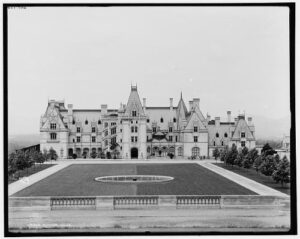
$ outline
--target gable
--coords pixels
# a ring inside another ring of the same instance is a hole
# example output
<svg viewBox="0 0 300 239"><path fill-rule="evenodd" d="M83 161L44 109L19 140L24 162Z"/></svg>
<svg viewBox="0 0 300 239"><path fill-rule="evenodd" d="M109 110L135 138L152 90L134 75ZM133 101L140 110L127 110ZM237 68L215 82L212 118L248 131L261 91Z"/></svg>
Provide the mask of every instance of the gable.
<svg viewBox="0 0 300 239"><path fill-rule="evenodd" d="M48 106L46 112L44 116L47 120L45 122L42 127L42 129L49 129L51 123L56 123L58 129L66 129L65 125L64 125L62 117L59 111L56 107Z"/></svg>
<svg viewBox="0 0 300 239"><path fill-rule="evenodd" d="M188 120L188 121L187 125L185 129L193 129L194 125L195 126L199 127L199 129L207 129L205 123L204 125L204 121L202 121L200 117L196 112L192 112Z"/></svg>
<svg viewBox="0 0 300 239"><path fill-rule="evenodd" d="M244 119L240 119L237 124L236 129L235 127L234 133L232 139L240 139L241 137L241 133L244 132L245 132L245 135L246 139L251 140L255 140L255 139L249 128L248 124L247 123Z"/></svg>
<svg viewBox="0 0 300 239"><path fill-rule="evenodd" d="M127 104L125 112L126 115L131 115L132 110L137 112L137 116L142 115L144 115L144 113L142 105L136 88L132 87L131 91Z"/></svg>

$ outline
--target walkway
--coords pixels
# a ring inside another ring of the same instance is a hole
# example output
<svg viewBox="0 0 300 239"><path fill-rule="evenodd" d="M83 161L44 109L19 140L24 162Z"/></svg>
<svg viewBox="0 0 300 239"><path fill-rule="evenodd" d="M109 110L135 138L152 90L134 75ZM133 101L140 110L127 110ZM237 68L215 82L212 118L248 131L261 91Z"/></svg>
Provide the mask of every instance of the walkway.
<svg viewBox="0 0 300 239"><path fill-rule="evenodd" d="M31 175L29 177L25 177L17 181L10 184L9 183L8 190L8 195L10 196L19 191L49 176L66 167L73 163L70 162L60 162L60 163L41 171Z"/></svg>
<svg viewBox="0 0 300 239"><path fill-rule="evenodd" d="M288 198L290 197L286 194L280 192L250 179L225 169L217 166L211 163L206 162L204 163L198 163L202 166L234 182L260 195L270 195L284 197Z"/></svg>

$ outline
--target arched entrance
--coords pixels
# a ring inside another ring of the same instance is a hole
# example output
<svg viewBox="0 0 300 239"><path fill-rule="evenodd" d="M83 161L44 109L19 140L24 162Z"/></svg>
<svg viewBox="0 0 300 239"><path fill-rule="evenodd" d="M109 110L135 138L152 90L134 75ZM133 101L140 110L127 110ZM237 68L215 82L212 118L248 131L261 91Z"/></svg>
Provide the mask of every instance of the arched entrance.
<svg viewBox="0 0 300 239"><path fill-rule="evenodd" d="M138 149L136 148L131 148L131 158L133 159L134 158L138 158Z"/></svg>

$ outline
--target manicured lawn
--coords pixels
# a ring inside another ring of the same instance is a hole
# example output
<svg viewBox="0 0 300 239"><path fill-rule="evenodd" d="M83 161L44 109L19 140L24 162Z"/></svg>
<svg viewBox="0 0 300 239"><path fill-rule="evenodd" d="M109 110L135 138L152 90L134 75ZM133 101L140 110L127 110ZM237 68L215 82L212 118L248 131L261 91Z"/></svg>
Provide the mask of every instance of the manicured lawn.
<svg viewBox="0 0 300 239"><path fill-rule="evenodd" d="M15 173L14 174L15 177L10 176L8 179L8 182L9 184L14 182L18 180L18 178L26 177L31 175L48 168L55 165L56 164L38 164L36 165L31 167L20 171L18 171Z"/></svg>
<svg viewBox="0 0 300 239"><path fill-rule="evenodd" d="M254 195L255 193L197 164L74 164L52 175L13 195L14 196L90 196L113 195ZM174 177L174 180L168 182L158 183L108 183L98 182L94 180L96 177L112 175L161 175Z"/></svg>
<svg viewBox="0 0 300 239"><path fill-rule="evenodd" d="M290 195L290 184L286 184L283 188L280 183L277 184L272 178L271 176L266 176L262 174L256 172L255 169L247 169L241 168L237 166L232 166L226 165L222 163L215 163L215 165L216 165L223 168L253 180L257 182L272 188L286 194Z"/></svg>

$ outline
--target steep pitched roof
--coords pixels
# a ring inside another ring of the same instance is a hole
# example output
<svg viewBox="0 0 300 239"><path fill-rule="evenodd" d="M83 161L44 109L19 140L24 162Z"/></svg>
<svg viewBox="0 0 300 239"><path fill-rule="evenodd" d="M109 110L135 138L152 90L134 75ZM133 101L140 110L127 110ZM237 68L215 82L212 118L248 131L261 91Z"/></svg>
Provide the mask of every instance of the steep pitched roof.
<svg viewBox="0 0 300 239"><path fill-rule="evenodd" d="M137 113L137 117L139 115L144 115L144 113L142 105L137 91L137 87L135 86L131 86L131 91L127 104L125 113L126 115L130 115L130 114L134 109Z"/></svg>
<svg viewBox="0 0 300 239"><path fill-rule="evenodd" d="M241 132L245 132L245 137L249 140L255 140L255 139L246 121L244 120L246 119L239 119L232 138L233 140L235 139L239 139L241 134Z"/></svg>

